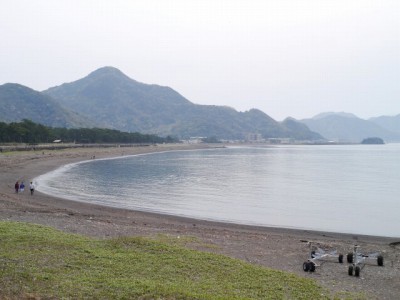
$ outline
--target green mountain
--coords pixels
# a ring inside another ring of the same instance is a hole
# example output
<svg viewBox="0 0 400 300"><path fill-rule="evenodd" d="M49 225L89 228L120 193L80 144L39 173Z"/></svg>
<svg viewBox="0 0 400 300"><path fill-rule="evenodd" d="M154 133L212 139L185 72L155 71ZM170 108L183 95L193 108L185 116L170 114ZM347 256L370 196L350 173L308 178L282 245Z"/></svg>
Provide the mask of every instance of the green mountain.
<svg viewBox="0 0 400 300"><path fill-rule="evenodd" d="M313 139L309 139L310 133L310 129L304 124L294 119L295 118L287 117L282 123L286 128L290 129L292 134L296 136L298 140L316 140L321 139L321 135L319 133L315 133L315 135Z"/></svg>
<svg viewBox="0 0 400 300"><path fill-rule="evenodd" d="M201 105L193 104L171 88L157 85L140 83L128 77L116 68L110 67L104 67L93 72L86 77L76 81L48 89L42 93L50 96L62 106L116 129L131 132L135 131L165 136L170 135L186 138L192 136L215 137L223 139L243 139L250 133L260 133L264 138L275 137L282 137L313 140L323 138L318 134L310 131L303 125L284 122L280 123L274 120L260 110L254 109L244 112L240 112L228 107L209 105Z"/></svg>
<svg viewBox="0 0 400 300"><path fill-rule="evenodd" d="M24 119L28 119L36 123L54 127L87 127L94 124L75 112L63 108L49 96L19 84L8 83L6 84L0 85L0 121L8 123L13 122L18 122Z"/></svg>

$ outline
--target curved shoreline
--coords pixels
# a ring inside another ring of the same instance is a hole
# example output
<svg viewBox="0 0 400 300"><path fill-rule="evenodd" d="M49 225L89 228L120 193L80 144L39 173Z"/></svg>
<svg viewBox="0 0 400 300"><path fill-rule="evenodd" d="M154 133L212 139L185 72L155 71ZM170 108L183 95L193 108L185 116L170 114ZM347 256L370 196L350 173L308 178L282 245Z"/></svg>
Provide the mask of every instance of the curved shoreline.
<svg viewBox="0 0 400 300"><path fill-rule="evenodd" d="M180 212L176 210L170 210L166 207L159 205L152 207L147 207L135 206L132 202L122 201L126 197L134 201L129 196L119 195L117 190L109 195L106 190L103 195L94 189L90 192L83 191L79 181L72 184L68 184L69 179L62 174L79 165L92 163L96 161L115 160L122 160L131 157L136 157L144 155L159 154L182 151L193 151L198 150L198 148L187 150L171 149L158 151L158 149L151 149L151 151L144 153L127 154L119 156L86 159L71 163L65 164L54 170L40 175L34 178L34 182L38 191L48 196L70 201L124 210L128 210L165 216L187 219L199 222L202 221L212 222L218 224L228 224L258 228L274 228L290 230L304 231L331 235L336 234L354 236L365 236L379 238L400 239L400 233L391 231L393 227L386 227L387 231L368 231L361 227L357 227L358 230L354 230L353 226L342 226L342 231L337 228L324 227L324 222L313 223L314 226L296 226L291 219L288 224L270 222L268 215L264 214L262 219L257 221L253 218L238 219L226 218L222 215L219 217L211 217L206 214L201 215L197 214L192 210L187 210ZM85 194L73 193L72 190L81 191ZM67 177L74 176L75 172L69 172ZM385 232L391 234L385 235L379 235ZM48 180L53 183L49 186ZM132 193L137 199L136 193ZM96 174L94 174L94 179L96 178ZM201 201L195 204L201 204ZM216 148L208 148L211 150ZM394 233L399 235L391 235ZM61 175L63 179L59 177Z"/></svg>
<svg viewBox="0 0 400 300"><path fill-rule="evenodd" d="M94 155L98 158L117 157L123 155L131 155L173 150L183 150L207 148L207 145L160 145L156 146L125 148L74 149L6 154L0 154L0 220L21 221L51 226L64 231L102 238L125 236L152 236L161 234L173 237L188 236L195 237L198 242L190 243L189 247L201 250L215 252L244 260L252 263L295 273L304 276L314 278L332 291L353 291L366 292L370 298L393 299L400 294L400 246L391 246L388 244L398 242L400 239L383 237L280 228L276 227L264 227L200 220L182 217L108 207L66 200L37 192L31 197L27 191L23 194L15 194L13 188L15 181L23 179L27 183L38 175L46 173L66 164L90 159ZM385 268L378 270L374 266L363 268L364 279L346 276L346 264L329 264L313 273L302 272L302 262L309 256L310 242L321 247L335 249L345 254L356 244L360 245L364 251L381 251L385 257Z"/></svg>

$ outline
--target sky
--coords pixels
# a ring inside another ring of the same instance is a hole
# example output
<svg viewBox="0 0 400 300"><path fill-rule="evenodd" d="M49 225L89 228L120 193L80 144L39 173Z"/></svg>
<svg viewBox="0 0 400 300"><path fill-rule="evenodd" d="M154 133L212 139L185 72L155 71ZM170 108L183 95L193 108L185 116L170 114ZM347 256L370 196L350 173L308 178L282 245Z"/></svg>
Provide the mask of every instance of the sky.
<svg viewBox="0 0 400 300"><path fill-rule="evenodd" d="M0 0L0 85L9 82L18 83L40 91L85 77L94 70L106 66L116 67L131 78L141 82L171 87L193 103L200 104L228 106L240 111L258 108L279 122L289 116L298 119L309 118L322 112L348 112L363 118L400 114L400 0L246 0L242 1L228 0L137 0L91 0Z"/></svg>

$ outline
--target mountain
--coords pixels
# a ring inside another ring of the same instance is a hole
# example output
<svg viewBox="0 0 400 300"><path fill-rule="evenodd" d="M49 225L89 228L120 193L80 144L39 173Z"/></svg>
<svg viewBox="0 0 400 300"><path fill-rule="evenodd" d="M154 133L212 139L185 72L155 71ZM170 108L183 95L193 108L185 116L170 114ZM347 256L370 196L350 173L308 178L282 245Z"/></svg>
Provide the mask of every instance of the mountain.
<svg viewBox="0 0 400 300"><path fill-rule="evenodd" d="M389 142L400 141L400 134L383 128L377 124L368 120L361 119L352 114L344 113L322 113L310 119L304 119L299 121L308 126L311 130L319 133L329 140L344 142L354 142L359 143L364 139L370 137L379 137Z"/></svg>
<svg viewBox="0 0 400 300"><path fill-rule="evenodd" d="M289 127L284 123L277 122L261 111L256 109L245 112L240 112L228 107L209 105L200 105L194 104L169 87L141 83L130 78L114 67L103 67L76 81L48 89L42 92L51 97L62 106L119 130L131 132L135 131L160 135L172 135L180 137L201 136L207 137L214 136L222 139L244 139L248 133L257 133L262 134L264 138L275 137L287 137L299 139L298 132L295 124ZM310 131L302 125L301 130L301 139L323 139L320 135Z"/></svg>
<svg viewBox="0 0 400 300"><path fill-rule="evenodd" d="M383 116L372 118L371 118L368 120L376 124L385 129L395 133L400 134L400 114L399 114L395 116Z"/></svg>
<svg viewBox="0 0 400 300"><path fill-rule="evenodd" d="M8 123L13 122L18 122L24 119L28 119L36 123L54 127L89 127L92 123L78 114L70 111L63 108L49 96L19 84L7 83L0 86L0 121Z"/></svg>
<svg viewBox="0 0 400 300"><path fill-rule="evenodd" d="M174 116L178 107L190 106L190 102L174 91L170 88L156 85L149 85L138 82L129 78L117 69L110 67L105 67L93 72L86 77L71 83L66 83L60 86L49 89L43 92L52 97L60 104L72 111L78 111L85 115L107 124L113 128L125 131L130 131L147 132L162 124L170 124L174 122Z"/></svg>
<svg viewBox="0 0 400 300"><path fill-rule="evenodd" d="M310 139L310 130L307 125L304 124L298 121L293 118L287 117L282 123L282 125L291 130L296 135L299 140L316 140L323 139L320 133L312 132L312 136Z"/></svg>
<svg viewBox="0 0 400 300"><path fill-rule="evenodd" d="M331 115L338 116L352 118L358 118L357 116L351 113L341 112L325 112L318 114L313 117L312 119L316 120L317 119L322 119L326 117L333 116Z"/></svg>

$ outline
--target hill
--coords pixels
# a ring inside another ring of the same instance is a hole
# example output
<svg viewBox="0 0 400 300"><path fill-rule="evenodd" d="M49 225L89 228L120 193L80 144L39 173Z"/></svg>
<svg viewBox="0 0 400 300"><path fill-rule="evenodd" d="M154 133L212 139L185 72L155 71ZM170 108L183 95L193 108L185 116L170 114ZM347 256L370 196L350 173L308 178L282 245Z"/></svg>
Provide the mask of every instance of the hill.
<svg viewBox="0 0 400 300"><path fill-rule="evenodd" d="M384 144L384 141L380 138L375 137L371 137L369 138L363 139L361 143L362 144Z"/></svg>
<svg viewBox="0 0 400 300"><path fill-rule="evenodd" d="M357 116L351 113L341 112L322 112L324 113L320 113L314 116L312 119L322 119L333 115L338 116L350 118L358 118Z"/></svg>
<svg viewBox="0 0 400 300"><path fill-rule="evenodd" d="M60 104L72 111L78 111L85 115L104 123L113 128L126 131L148 131L162 124L169 124L173 122L177 107L181 107L186 105L190 105L190 102L168 87L163 87L155 85L149 85L143 84L129 78L117 69L110 67L106 67L93 72L86 77L71 83L66 83L60 86L49 89L43 92L52 97Z"/></svg>
<svg viewBox="0 0 400 300"><path fill-rule="evenodd" d="M169 87L141 83L130 78L114 67L103 67L76 81L51 88L43 92L68 109L82 114L116 129L130 132L135 131L160 135L172 135L185 138L192 136L213 136L223 139L243 139L250 133L260 133L264 138L275 137L287 137L299 139L298 132L295 125L287 127L285 123L280 123L274 120L260 110L254 109L244 112L240 112L228 107L209 105L200 105L194 104ZM320 135L302 127L301 139L322 139Z"/></svg>
<svg viewBox="0 0 400 300"><path fill-rule="evenodd" d="M36 91L22 85L11 83L0 85L0 120L7 123L14 122L19 122L24 119L28 119L36 123L54 127L64 127L68 128L73 127L85 127L93 125L94 123L79 115L78 113L67 110L62 107L49 96Z"/></svg>
<svg viewBox="0 0 400 300"><path fill-rule="evenodd" d="M329 140L344 142L352 142L359 143L365 138L373 136L379 137L389 142L400 141L400 133L392 132L371 121L367 120L361 119L352 114L340 113L322 113L310 119L304 119L299 121L309 126L307 127L312 130L319 133Z"/></svg>
<svg viewBox="0 0 400 300"><path fill-rule="evenodd" d="M400 134L400 114L399 114L395 116L383 116L372 118L371 118L368 120L376 124L385 129L395 133Z"/></svg>

